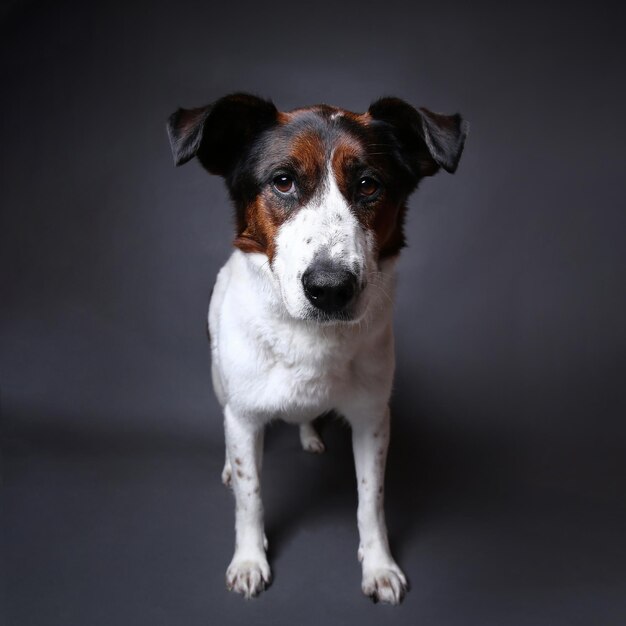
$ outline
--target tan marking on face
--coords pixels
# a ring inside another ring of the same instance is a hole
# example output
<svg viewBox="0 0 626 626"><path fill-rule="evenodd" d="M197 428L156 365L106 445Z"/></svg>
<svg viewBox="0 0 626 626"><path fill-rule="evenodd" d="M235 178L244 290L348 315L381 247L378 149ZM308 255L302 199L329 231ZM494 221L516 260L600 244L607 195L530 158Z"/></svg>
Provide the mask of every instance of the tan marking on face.
<svg viewBox="0 0 626 626"><path fill-rule="evenodd" d="M350 168L364 157L364 148L357 139L345 133L338 142L334 145L331 167L339 188L345 194L349 192L352 181L350 178Z"/></svg>
<svg viewBox="0 0 626 626"><path fill-rule="evenodd" d="M286 147L285 158L293 167L300 197L311 197L322 179L327 164L328 150L332 147L331 169L339 188L362 226L373 233L379 259L396 255L404 245L403 226L406 207L393 191L384 190L380 197L369 204L356 205L355 197L359 164L366 164L375 171L386 172L389 165L389 157L382 152L378 152L376 144L366 145L371 131L367 131L363 137L348 130L339 130L332 146L325 145L325 138L317 130L304 126ZM276 250L276 238L282 224L294 214L294 210L285 211L269 189L265 189L242 211L238 212L237 236L233 245L245 252L254 252L266 254L272 263ZM338 108L320 105L277 113L278 126L294 125L305 114L316 112L329 117L332 125L336 119L344 119L360 125L365 131L372 121L369 113L355 113Z"/></svg>
<svg viewBox="0 0 626 626"><path fill-rule="evenodd" d="M282 212L278 212L268 201L266 195L271 191L256 197L254 201L247 207L245 214L244 229L235 239L234 246L245 252L258 252L266 254L272 261L275 251L275 239L279 226L287 219L288 215Z"/></svg>
<svg viewBox="0 0 626 626"><path fill-rule="evenodd" d="M384 202L376 211L372 227L378 244L379 258L383 258L394 255L404 246L404 237L402 231L402 226L406 209L404 206L400 207L390 202Z"/></svg>
<svg viewBox="0 0 626 626"><path fill-rule="evenodd" d="M310 131L299 134L294 140L290 152L290 158L297 166L299 176L302 181L315 181L319 180L324 163L325 149L321 138L317 132Z"/></svg>
<svg viewBox="0 0 626 626"><path fill-rule="evenodd" d="M272 262L276 248L276 238L279 228L289 217L293 216L294 211L284 211L270 189L265 189L248 206L245 212L245 217L239 225L239 233L234 242L234 246L245 252L258 252L266 254ZM287 156L288 160L294 164L296 171L297 184L301 187L301 192L312 188L317 185L322 173L324 164L325 150L323 142L319 134L313 131L301 133L294 138Z"/></svg>
<svg viewBox="0 0 626 626"><path fill-rule="evenodd" d="M404 207L400 207L391 200L384 189L381 198L363 209L357 208L355 212L358 220L365 228L373 232L376 240L379 258L394 255L403 246L402 224L404 217ZM338 186L349 202L353 203L352 195L356 192L354 185L359 182L355 178L355 168L360 161L369 162L377 166L377 159L369 158L366 148L357 139L345 134L333 149L332 167ZM365 116L353 116L361 118Z"/></svg>

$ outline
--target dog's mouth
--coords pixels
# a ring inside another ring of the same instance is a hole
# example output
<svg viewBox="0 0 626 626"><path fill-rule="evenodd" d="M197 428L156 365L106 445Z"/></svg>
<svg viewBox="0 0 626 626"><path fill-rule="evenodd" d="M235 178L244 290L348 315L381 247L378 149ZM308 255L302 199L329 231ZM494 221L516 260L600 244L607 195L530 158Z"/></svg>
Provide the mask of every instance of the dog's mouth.
<svg viewBox="0 0 626 626"><path fill-rule="evenodd" d="M311 308L306 314L305 319L322 325L326 325L349 324L358 322L361 316L356 315L353 310L343 310L330 313Z"/></svg>

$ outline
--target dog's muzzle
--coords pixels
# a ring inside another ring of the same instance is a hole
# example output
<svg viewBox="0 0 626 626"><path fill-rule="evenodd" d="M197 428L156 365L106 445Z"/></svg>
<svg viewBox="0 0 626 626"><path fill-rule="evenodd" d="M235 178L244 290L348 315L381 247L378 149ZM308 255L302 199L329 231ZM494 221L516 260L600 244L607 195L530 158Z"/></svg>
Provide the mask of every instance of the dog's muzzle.
<svg viewBox="0 0 626 626"><path fill-rule="evenodd" d="M312 305L323 312L331 315L346 311L356 298L358 290L358 283L357 276L352 272L326 259L313 260L302 276L302 282L305 295Z"/></svg>

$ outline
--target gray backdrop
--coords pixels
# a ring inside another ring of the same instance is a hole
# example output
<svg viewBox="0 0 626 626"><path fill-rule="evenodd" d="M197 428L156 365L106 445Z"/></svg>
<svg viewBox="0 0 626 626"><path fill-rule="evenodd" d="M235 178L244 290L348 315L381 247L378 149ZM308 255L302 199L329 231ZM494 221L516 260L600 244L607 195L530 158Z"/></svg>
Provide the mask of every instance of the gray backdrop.
<svg viewBox="0 0 626 626"><path fill-rule="evenodd" d="M0 13L1 123L0 310L0 383L2 418L3 621L10 626L309 624L531 625L624 624L626 619L625 278L623 16L618 4L429 2L275 4L186 2L163 3L9 2ZM165 132L164 120L178 106L199 106L236 89L271 97L281 109L321 102L361 111L380 95L396 95L438 111L464 113L472 129L458 173L427 179L412 200L407 230L410 246L400 258L396 316L398 359L386 505L392 546L413 587L401 608L374 606L361 596L355 515L356 498L348 429L337 419L321 424L328 451L322 458L301 453L295 428L277 424L268 432L263 485L274 585L251 603L225 591L223 576L233 548L233 501L219 481L223 450L220 413L210 387L205 317L210 288L230 249L232 218L222 180L207 176L196 163L174 169Z"/></svg>

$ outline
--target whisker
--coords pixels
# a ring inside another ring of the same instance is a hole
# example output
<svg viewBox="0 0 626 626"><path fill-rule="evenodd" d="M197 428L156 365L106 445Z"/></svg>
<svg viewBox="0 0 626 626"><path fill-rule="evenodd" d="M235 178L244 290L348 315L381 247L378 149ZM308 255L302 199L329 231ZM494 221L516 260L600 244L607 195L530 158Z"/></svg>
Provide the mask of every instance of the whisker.
<svg viewBox="0 0 626 626"><path fill-rule="evenodd" d="M390 304L394 304L391 296L385 290L381 285L377 285L376 283L372 282L371 281L370 285L378 289L378 293L382 294L388 301Z"/></svg>

